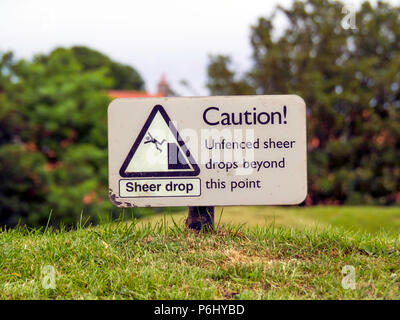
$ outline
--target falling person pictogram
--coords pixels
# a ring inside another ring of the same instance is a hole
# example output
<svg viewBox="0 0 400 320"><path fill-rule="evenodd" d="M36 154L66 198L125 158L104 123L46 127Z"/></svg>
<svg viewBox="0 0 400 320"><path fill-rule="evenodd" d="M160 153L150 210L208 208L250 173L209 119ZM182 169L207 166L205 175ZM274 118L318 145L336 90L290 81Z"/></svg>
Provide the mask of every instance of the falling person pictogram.
<svg viewBox="0 0 400 320"><path fill-rule="evenodd" d="M153 138L151 134L149 133L151 132L147 132L146 141L145 140L144 144L150 143L154 143L155 146L157 150L160 150L158 151L162 152L162 149L158 147L161 146L165 141L166 143L166 139L163 139L160 143L157 139Z"/></svg>

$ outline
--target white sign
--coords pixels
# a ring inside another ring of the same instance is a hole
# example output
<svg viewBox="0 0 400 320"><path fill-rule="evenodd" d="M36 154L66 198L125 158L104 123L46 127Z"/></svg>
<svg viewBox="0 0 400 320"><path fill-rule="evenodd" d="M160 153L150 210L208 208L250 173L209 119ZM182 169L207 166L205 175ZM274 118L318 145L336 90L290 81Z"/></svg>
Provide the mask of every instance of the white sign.
<svg viewBox="0 0 400 320"><path fill-rule="evenodd" d="M296 204L303 201L307 193L306 154L306 113L304 100L295 95L278 95L274 96L250 96L117 99L111 102L108 113L109 137L109 190L111 202L120 207L143 206L200 206Z"/></svg>

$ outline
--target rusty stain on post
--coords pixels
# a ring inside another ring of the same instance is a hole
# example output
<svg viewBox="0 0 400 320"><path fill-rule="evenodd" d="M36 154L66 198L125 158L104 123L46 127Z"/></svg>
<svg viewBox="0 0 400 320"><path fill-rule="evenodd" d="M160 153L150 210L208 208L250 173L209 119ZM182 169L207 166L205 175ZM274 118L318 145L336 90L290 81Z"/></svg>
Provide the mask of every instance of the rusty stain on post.
<svg viewBox="0 0 400 320"><path fill-rule="evenodd" d="M186 220L186 224L189 229L200 231L205 231L205 232L214 230L214 206L197 206L195 207L189 207L188 212L188 217Z"/></svg>

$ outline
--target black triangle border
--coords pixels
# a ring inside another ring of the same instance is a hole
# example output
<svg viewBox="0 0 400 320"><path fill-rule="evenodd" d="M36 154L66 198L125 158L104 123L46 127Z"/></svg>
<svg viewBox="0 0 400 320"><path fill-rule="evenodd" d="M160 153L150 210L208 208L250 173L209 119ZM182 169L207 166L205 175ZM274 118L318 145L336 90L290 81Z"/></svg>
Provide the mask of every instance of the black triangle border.
<svg viewBox="0 0 400 320"><path fill-rule="evenodd" d="M176 128L170 119L164 108L159 104L154 106L151 112L139 134L134 143L121 167L119 171L121 177L170 177L193 176L197 176L200 172L200 168L194 160L192 156L189 151L189 156L187 156L188 150L184 142L181 138ZM153 120L158 111L159 111L163 118L176 138L178 143L184 153L187 157L190 163L193 168L193 171L171 171L149 172L125 172L131 160L145 135Z"/></svg>

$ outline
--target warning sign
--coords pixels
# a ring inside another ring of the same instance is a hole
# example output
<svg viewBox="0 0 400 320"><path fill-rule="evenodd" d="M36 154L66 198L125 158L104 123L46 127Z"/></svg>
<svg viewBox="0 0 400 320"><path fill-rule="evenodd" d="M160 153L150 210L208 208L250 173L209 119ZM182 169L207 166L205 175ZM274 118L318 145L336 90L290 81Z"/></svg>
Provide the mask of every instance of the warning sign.
<svg viewBox="0 0 400 320"><path fill-rule="evenodd" d="M174 125L161 105L156 105L152 110L149 116L127 156L120 170L121 177L163 177L167 176L171 177L180 176L197 176L200 170L180 136Z"/></svg>
<svg viewBox="0 0 400 320"><path fill-rule="evenodd" d="M115 99L108 108L109 172L110 200L119 207L139 206L199 206L296 204L303 201L307 193L306 124L306 110L304 101L296 95L277 95L273 96L249 96L215 97Z"/></svg>

